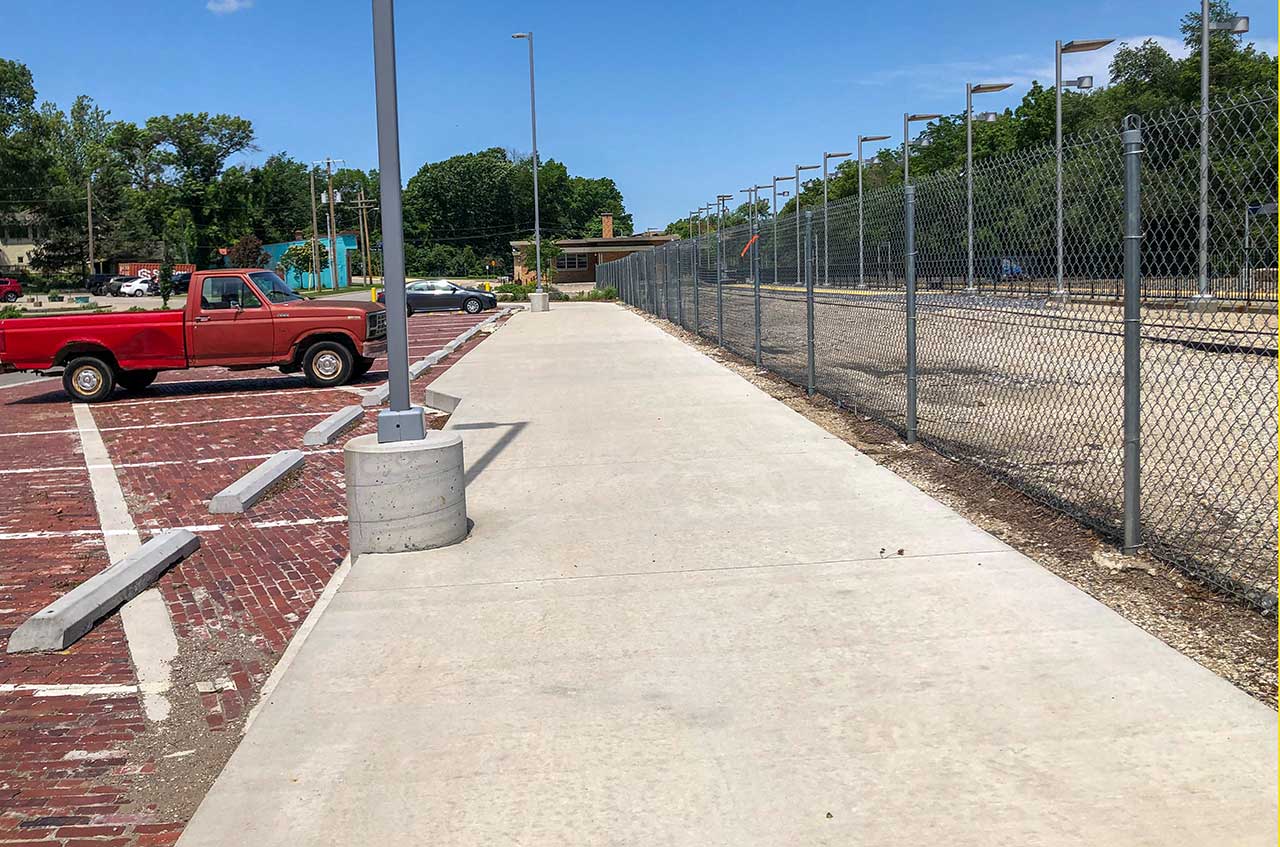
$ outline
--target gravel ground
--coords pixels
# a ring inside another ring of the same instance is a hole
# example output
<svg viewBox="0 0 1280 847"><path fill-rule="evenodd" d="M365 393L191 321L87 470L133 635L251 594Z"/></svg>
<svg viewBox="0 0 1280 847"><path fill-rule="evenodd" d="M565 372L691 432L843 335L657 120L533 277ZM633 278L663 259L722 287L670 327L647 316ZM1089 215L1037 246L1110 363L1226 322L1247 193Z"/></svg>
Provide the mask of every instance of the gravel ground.
<svg viewBox="0 0 1280 847"><path fill-rule="evenodd" d="M1273 708L1277 701L1277 631L1274 620L1187 578L1182 572L1147 554L1127 558L1091 528L1010 487L969 461L963 463L922 445L908 447L891 425L822 397L808 398L804 391L775 374L756 368L753 362L717 347L714 343L642 312L637 313L692 345L970 519L989 532L1165 642ZM753 342L752 324L738 322L742 315L751 318L749 297L734 310L735 337ZM1057 421L1067 431L1092 415L1106 414L1106 407L1094 405L1072 411L1074 416ZM866 370L891 369L889 356L866 364ZM1272 416L1269 449L1274 485L1275 429ZM714 332L714 310L703 308L702 325ZM1063 409L1062 400L1045 399L1041 409ZM1271 359L1271 408L1274 415L1275 359ZM1082 386L1076 396L1078 402L1098 390ZM882 338L877 350L884 352L894 347ZM732 307L726 302L726 337ZM1051 358L1056 351L1050 345L1044 355ZM1274 547L1274 520L1269 533ZM1274 495L1268 507L1274 517ZM1274 579L1275 555L1270 562ZM1234 450L1245 446L1233 441Z"/></svg>
<svg viewBox="0 0 1280 847"><path fill-rule="evenodd" d="M1122 522L1123 394L1123 314L1117 306L1092 303L1052 304L1044 300L921 293L918 305L919 429L921 439L945 455L973 463L1095 528L1117 535ZM1147 306L1141 335L1143 539L1159 556L1264 610L1274 610L1277 572L1276 314L1225 312L1204 315ZM870 417L901 430L904 426L905 306L901 293L859 297L819 296L814 314L818 390ZM762 297L762 366L800 385L807 380L805 303L800 295L766 292ZM749 288L723 291L725 347L754 357L754 305ZM717 327L715 289L703 287L699 318L703 333L714 337ZM686 291L685 323L693 325L693 297ZM680 317L674 301L670 317Z"/></svg>

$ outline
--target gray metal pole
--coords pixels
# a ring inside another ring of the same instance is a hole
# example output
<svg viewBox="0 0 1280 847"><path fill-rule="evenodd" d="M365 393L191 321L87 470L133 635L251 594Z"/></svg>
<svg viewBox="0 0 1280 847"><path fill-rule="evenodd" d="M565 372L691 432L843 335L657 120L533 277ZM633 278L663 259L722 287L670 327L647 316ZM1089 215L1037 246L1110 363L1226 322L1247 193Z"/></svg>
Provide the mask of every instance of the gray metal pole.
<svg viewBox="0 0 1280 847"><path fill-rule="evenodd" d="M858 263L859 289L865 288L864 269L863 215L863 169L864 165L863 154L863 138L859 135L858 140Z"/></svg>
<svg viewBox="0 0 1280 847"><path fill-rule="evenodd" d="M531 137L533 161L533 182L535 229L536 292L541 293L543 289L542 279L540 219L538 176L539 162L536 135L536 105L533 32L529 30L527 34L529 58L531 124Z"/></svg>
<svg viewBox="0 0 1280 847"><path fill-rule="evenodd" d="M762 366L761 290L758 269L758 223L757 204L758 188L751 188L749 195L751 205L750 218L751 223L750 260L749 266L753 282L755 355L755 362L758 368Z"/></svg>
<svg viewBox="0 0 1280 847"><path fill-rule="evenodd" d="M810 397L814 396L816 389L816 367L814 317L815 302L814 279L814 271L811 257L817 258L812 245L812 211L805 211L804 263L803 261L806 296L807 348L807 392Z"/></svg>
<svg viewBox="0 0 1280 847"><path fill-rule="evenodd" d="M1141 434L1140 419L1140 336L1141 330L1140 275L1142 230L1140 197L1141 177L1142 133L1136 117L1126 118L1123 134L1125 194L1124 267L1125 298L1124 303L1124 540L1123 551L1127 554L1136 553L1141 545L1140 467L1141 463L1140 438Z"/></svg>
<svg viewBox="0 0 1280 847"><path fill-rule="evenodd" d="M917 442L917 372L916 305L915 196L914 187L908 184L904 186L906 292L906 440L909 445Z"/></svg>
<svg viewBox="0 0 1280 847"><path fill-rule="evenodd" d="M694 238L693 292L693 321L694 325L693 330L696 334L700 334L700 294L699 277L700 251L700 242L701 236Z"/></svg>
<svg viewBox="0 0 1280 847"><path fill-rule="evenodd" d="M1064 296L1066 292L1064 285L1063 206L1062 116L1061 112L1062 96L1062 42L1058 39L1055 43L1055 183L1056 199L1055 203L1056 221L1056 282L1054 295Z"/></svg>
<svg viewBox="0 0 1280 847"><path fill-rule="evenodd" d="M724 201L720 200L719 216L716 234L717 259L716 282L717 326L717 346L723 346L723 294L724 268L723 247L721 233L724 222Z"/></svg>
<svg viewBox="0 0 1280 847"><path fill-rule="evenodd" d="M795 242L796 254L796 268L797 272L795 280L795 284L800 284L802 278L800 249L801 251L801 215L800 196L801 192L800 173L800 167L797 163L795 170L795 178L794 182L796 205L794 214L796 222L795 231L796 238Z"/></svg>
<svg viewBox="0 0 1280 847"><path fill-rule="evenodd" d="M676 312L678 324L683 328L685 324L684 317L683 284L683 276L679 261L680 247L678 246L675 252L677 264L676 282L677 308ZM696 244L696 236L693 237Z"/></svg>
<svg viewBox="0 0 1280 847"><path fill-rule="evenodd" d="M1210 44L1210 13L1209 0L1201 0L1200 92L1201 96L1200 115L1199 208L1199 261L1196 299L1203 301L1212 299L1208 275L1208 226L1209 130L1210 112L1209 108Z"/></svg>
<svg viewBox="0 0 1280 847"><path fill-rule="evenodd" d="M380 443L422 439L426 435L425 419L421 408L410 407L408 354L400 158L399 145L393 0L372 0L376 115L380 179L388 357L389 409L379 412L377 438Z"/></svg>
<svg viewBox="0 0 1280 847"><path fill-rule="evenodd" d="M777 230L778 222L777 199L777 177L772 178L772 213L773 219L772 223L773 283L776 288L779 284L778 275L778 258L777 254L778 246L778 237Z"/></svg>
<svg viewBox="0 0 1280 847"><path fill-rule="evenodd" d="M903 169L904 185L909 184L909 163L910 155L909 132L909 113L904 112L903 121Z"/></svg>
<svg viewBox="0 0 1280 847"><path fill-rule="evenodd" d="M972 134L972 83L966 83L966 193L967 215L967 273L966 292L975 294L974 265L974 230L973 207L973 157Z"/></svg>
<svg viewBox="0 0 1280 847"><path fill-rule="evenodd" d="M823 278L822 283L825 287L829 286L829 257L828 244L829 238L828 215L828 156L824 151L823 160Z"/></svg>

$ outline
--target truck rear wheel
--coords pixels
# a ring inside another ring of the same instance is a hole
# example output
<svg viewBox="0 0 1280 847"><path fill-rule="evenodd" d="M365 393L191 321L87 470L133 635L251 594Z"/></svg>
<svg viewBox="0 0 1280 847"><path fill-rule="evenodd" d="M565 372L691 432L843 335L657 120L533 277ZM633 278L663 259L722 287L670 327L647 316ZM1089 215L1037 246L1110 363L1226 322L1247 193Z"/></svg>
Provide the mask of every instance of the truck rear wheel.
<svg viewBox="0 0 1280 847"><path fill-rule="evenodd" d="M306 382L313 387L328 387L342 385L353 379L354 358L350 350L342 344L330 341L320 341L310 346L304 355L302 364Z"/></svg>
<svg viewBox="0 0 1280 847"><path fill-rule="evenodd" d="M129 392L138 392L143 390L153 383L159 372L155 370L132 370L119 373L116 380L122 389Z"/></svg>
<svg viewBox="0 0 1280 847"><path fill-rule="evenodd" d="M74 358L65 367L62 379L65 391L76 401L88 403L99 402L110 396L115 386L115 376L114 369L100 358L88 356Z"/></svg>

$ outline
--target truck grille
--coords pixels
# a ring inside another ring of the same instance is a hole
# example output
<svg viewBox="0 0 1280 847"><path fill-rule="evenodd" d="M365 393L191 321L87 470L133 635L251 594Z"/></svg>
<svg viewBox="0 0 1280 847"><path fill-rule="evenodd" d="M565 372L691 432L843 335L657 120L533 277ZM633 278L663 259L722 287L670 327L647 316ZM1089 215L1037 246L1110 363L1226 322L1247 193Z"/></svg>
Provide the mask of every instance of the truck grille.
<svg viewBox="0 0 1280 847"><path fill-rule="evenodd" d="M367 313L367 328L366 339L371 340L385 338L387 329L386 320L386 311L380 311Z"/></svg>

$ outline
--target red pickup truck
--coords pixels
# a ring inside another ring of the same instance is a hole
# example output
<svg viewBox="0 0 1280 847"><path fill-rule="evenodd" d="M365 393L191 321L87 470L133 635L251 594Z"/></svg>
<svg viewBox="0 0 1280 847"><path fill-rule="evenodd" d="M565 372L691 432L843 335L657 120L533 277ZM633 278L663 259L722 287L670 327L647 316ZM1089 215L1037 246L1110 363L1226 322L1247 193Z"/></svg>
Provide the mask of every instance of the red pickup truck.
<svg viewBox="0 0 1280 847"><path fill-rule="evenodd" d="M127 391L139 391L150 385L159 371L218 365L237 370L276 366L284 373L302 371L310 385L320 387L338 386L364 374L386 350L386 310L379 303L354 301L310 300L301 297L273 272L259 268L199 271L192 275L185 309L142 312L122 312L0 320L0 371L45 371L61 367L64 389L78 402L96 402L108 398L117 384Z"/></svg>

